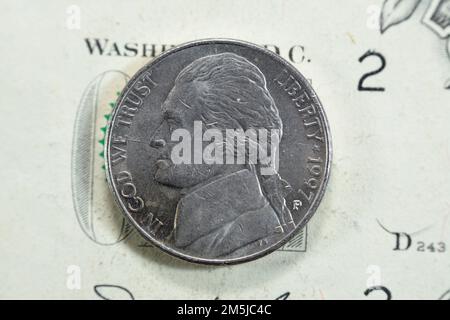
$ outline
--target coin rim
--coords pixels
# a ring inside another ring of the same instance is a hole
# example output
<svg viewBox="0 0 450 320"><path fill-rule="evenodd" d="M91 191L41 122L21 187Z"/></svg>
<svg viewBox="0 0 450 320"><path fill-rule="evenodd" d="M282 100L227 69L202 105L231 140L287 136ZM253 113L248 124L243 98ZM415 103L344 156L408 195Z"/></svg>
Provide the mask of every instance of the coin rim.
<svg viewBox="0 0 450 320"><path fill-rule="evenodd" d="M109 188L116 203L125 217L143 237L165 253L188 262L207 265L230 265L252 261L265 256L281 247L285 244L301 229L307 224L316 211L323 198L330 176L332 157L333 152L332 148L330 128L323 106L316 92L311 85L295 66L280 56L261 46L246 41L227 38L209 38L187 42L172 48L162 53L139 69L130 79L117 99L115 106L107 125L104 148L106 176ZM228 259L210 259L193 256L183 253L163 243L149 234L135 221L118 195L119 194L113 181L112 169L109 163L110 157L109 151L110 139L112 129L111 125L116 117L120 103L131 89L131 88L144 72L164 59L168 56L182 50L192 47L211 44L225 44L245 47L256 50L268 55L289 69L294 76L301 79L308 89L315 94L319 107L319 114L324 125L324 133L326 140L326 162L324 176L317 195L303 219L287 236L265 249L243 257Z"/></svg>

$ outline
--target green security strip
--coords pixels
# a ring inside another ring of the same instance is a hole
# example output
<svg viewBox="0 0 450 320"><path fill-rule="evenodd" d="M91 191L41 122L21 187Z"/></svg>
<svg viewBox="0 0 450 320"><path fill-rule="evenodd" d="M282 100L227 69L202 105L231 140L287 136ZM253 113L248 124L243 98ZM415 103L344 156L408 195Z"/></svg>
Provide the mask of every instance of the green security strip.
<svg viewBox="0 0 450 320"><path fill-rule="evenodd" d="M99 129L102 131L102 139L101 139L98 141L103 147L105 143L105 138L108 124L107 124ZM111 118L112 110L110 112L104 115L104 119L105 118L108 123L110 118ZM111 108L112 109L114 108L116 104L115 102L110 102L109 105ZM103 148L102 150L99 154L100 157L104 158L104 153ZM105 170L105 166L106 165L102 164L102 169ZM116 94L118 97L120 94L119 90Z"/></svg>

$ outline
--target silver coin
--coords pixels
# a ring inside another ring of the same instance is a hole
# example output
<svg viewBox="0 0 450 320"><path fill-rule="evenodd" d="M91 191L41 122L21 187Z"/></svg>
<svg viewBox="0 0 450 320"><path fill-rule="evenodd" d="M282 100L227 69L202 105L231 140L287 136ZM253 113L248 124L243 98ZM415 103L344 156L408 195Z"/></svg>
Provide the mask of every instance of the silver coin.
<svg viewBox="0 0 450 320"><path fill-rule="evenodd" d="M120 95L110 120L105 146L107 179L115 199L125 216L144 238L167 253L192 262L211 264L230 264L248 261L262 256L280 247L307 223L316 210L323 195L330 174L331 146L329 128L323 108L314 90L300 72L279 56L259 46L236 40L212 39L187 43L164 53L138 71Z"/></svg>

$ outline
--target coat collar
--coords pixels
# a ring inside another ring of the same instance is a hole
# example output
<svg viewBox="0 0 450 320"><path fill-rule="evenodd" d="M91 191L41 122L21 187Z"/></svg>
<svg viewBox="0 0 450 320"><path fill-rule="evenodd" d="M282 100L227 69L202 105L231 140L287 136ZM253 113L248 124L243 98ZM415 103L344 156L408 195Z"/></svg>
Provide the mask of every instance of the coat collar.
<svg viewBox="0 0 450 320"><path fill-rule="evenodd" d="M224 176L222 176L206 184L185 195L179 202L177 206L175 221L175 245L179 247L185 247L201 237L208 234L235 219L245 212L256 210L270 205L267 200L262 191L257 177L255 173L247 169L243 169Z"/></svg>

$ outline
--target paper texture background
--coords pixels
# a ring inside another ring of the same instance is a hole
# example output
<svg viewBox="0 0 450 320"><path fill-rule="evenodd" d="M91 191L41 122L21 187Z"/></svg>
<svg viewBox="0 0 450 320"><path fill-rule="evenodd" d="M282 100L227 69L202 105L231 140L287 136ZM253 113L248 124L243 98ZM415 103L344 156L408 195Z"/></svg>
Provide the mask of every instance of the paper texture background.
<svg viewBox="0 0 450 320"><path fill-rule="evenodd" d="M450 130L450 91L443 88L450 75L450 60L446 52L449 39L441 38L421 21L430 1L422 1L408 20L391 27L382 35L379 30L377 10L381 10L382 0L321 1L2 1L0 68L2 76L0 102L1 126L0 189L1 279L0 298L89 299L111 298L162 299L274 299L284 294L290 299L385 299L388 291L394 299L427 299L450 298ZM210 37L234 38L278 47L282 56L288 59L311 81L324 106L330 124L334 152L330 182L323 201L304 234L292 250L277 251L259 260L231 267L205 267L178 260L145 245L139 236L125 228L106 187L101 154L102 128L116 96L129 77L152 58L143 56L143 44L159 53L163 46ZM83 161L72 152L75 141L84 146L91 156L86 162L92 175L90 192L74 182L73 161ZM364 85L386 88L382 92L358 91L361 76L380 67L380 58L372 57L358 61L369 49L381 53L387 62L383 71L365 80ZM77 207L73 200L74 192L87 192L86 201ZM89 47L96 39L106 46L103 53ZM394 232L408 233L412 239L409 247L406 235L400 236L397 250L397 236L382 228ZM135 57L133 51L124 49L127 43L138 51Z"/></svg>

